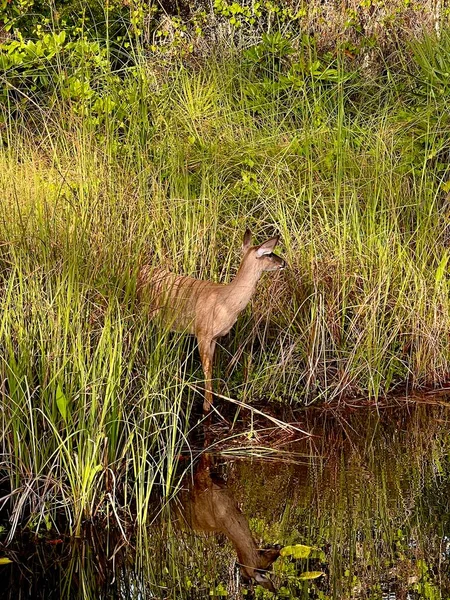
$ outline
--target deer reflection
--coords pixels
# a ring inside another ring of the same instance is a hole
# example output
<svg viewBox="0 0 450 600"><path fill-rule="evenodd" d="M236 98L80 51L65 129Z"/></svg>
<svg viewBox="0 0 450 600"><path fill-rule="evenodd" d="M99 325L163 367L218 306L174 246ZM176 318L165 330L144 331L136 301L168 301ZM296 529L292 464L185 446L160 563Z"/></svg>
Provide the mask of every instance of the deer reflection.
<svg viewBox="0 0 450 600"><path fill-rule="evenodd" d="M259 549L252 535L246 518L239 509L236 501L223 480L211 473L213 464L211 456L205 453L201 458L194 475L193 485L187 502L185 506L185 516L190 526L195 530L199 531L223 533L231 542L235 548L242 577L246 583L253 581L268 590L275 591L274 585L265 573L280 554L280 546Z"/></svg>

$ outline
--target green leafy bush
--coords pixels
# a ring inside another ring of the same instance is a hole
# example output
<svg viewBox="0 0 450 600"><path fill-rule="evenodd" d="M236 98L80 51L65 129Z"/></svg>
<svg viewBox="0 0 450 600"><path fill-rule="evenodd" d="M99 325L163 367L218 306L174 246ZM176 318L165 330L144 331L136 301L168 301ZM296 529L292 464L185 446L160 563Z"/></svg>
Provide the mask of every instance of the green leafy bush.
<svg viewBox="0 0 450 600"><path fill-rule="evenodd" d="M0 45L0 67L5 85L0 87L0 118L5 122L14 116L30 113L44 113L53 107L65 105L70 108L69 113L85 117L90 124L94 126L103 124L108 115L115 113L116 121L123 124L129 110L129 104L135 95L136 87L127 85L131 78L135 83L138 69L131 67L122 74L112 72L111 64L107 49L98 42L81 39L69 40L65 31L57 33L43 34L37 41L18 39L9 41Z"/></svg>
<svg viewBox="0 0 450 600"><path fill-rule="evenodd" d="M399 120L403 126L401 137L402 150L409 158L410 170L419 174L425 165L436 174L439 179L446 179L450 160L450 141L447 133L450 122L450 30L445 29L440 36L424 34L422 39L411 42L412 60L408 67L407 76L402 78L397 86L404 99L404 108L399 114Z"/></svg>
<svg viewBox="0 0 450 600"><path fill-rule="evenodd" d="M249 74L249 81L246 87L245 92L250 104L255 112L265 110L268 104L275 102L280 104L280 110L286 110L292 113L292 98L298 96L299 101L303 101L303 95L313 92L317 86L321 87L343 83L358 76L357 71L346 72L336 57L327 52L320 56L313 38L305 35L295 43L290 39L285 37L279 32L262 35L261 42L244 51L244 58L246 62Z"/></svg>

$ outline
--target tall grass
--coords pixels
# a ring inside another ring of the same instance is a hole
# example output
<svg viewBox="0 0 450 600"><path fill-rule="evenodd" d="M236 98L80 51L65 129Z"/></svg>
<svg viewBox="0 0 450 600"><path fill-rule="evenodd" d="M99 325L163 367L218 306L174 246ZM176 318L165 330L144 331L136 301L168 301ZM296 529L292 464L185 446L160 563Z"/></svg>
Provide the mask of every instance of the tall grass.
<svg viewBox="0 0 450 600"><path fill-rule="evenodd" d="M188 384L202 378L192 345L149 324L135 300L136 274L144 260L198 277L228 282L238 266L242 234L248 225L259 240L279 230L282 252L291 266L285 273L264 279L252 304L218 354L217 385L221 391L249 403L258 399L294 405L357 396L377 398L398 388L438 387L449 379L448 223L444 191L448 168L430 158L436 147L436 123L429 115L435 99L430 91L411 118L401 89L384 80L348 79L341 64L335 84L311 77L290 89L266 86L258 97L251 72L238 56L225 61L212 56L197 68L153 63L137 56L137 65L117 78L104 74L105 95L123 111L108 111L100 124L76 104L55 94L44 109L33 101L26 115L4 106L3 145L0 156L1 215L0 220L0 376L3 399L2 421L3 473L14 493L10 496L11 533L24 518L37 529L43 521L57 526L61 509L77 535L84 520L102 515L121 525L130 509L141 524L148 518L149 500L155 484L169 497L176 486L176 458L184 444L192 407L201 401ZM439 105L447 111L445 96Z"/></svg>

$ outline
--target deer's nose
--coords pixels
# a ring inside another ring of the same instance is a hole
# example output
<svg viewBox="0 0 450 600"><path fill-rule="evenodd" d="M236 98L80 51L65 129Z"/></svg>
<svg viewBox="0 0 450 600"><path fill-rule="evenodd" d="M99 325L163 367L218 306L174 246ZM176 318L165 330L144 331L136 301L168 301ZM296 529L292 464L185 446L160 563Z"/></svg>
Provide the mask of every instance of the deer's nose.
<svg viewBox="0 0 450 600"><path fill-rule="evenodd" d="M287 263L285 262L287 261L282 260L282 263L280 269L284 269L288 267Z"/></svg>

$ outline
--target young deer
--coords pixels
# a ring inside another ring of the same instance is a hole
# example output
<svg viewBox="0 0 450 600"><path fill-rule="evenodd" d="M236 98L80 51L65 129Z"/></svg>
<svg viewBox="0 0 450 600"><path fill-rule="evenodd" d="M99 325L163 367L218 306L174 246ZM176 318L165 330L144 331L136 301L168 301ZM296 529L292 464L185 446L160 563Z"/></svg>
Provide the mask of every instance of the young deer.
<svg viewBox="0 0 450 600"><path fill-rule="evenodd" d="M211 476L212 461L209 454L205 453L202 457L194 475L194 484L190 492L189 498L184 507L185 511L184 515L192 528L198 531L224 533L231 542L235 548L242 577L245 582L254 581L266 589L276 592L273 584L266 574L271 565L280 555L280 546L259 549L252 535L246 518L240 510L235 500L222 479Z"/></svg>
<svg viewBox="0 0 450 600"><path fill-rule="evenodd" d="M284 260L273 253L280 237L274 237L257 246L251 246L252 233L248 228L245 233L242 247L243 257L238 271L234 279L228 284L221 284L185 276L180 276L163 269L153 269L151 265L144 265L139 273L138 284L138 292L143 301L149 305L151 317L160 313L165 324L169 329L196 335L205 379L205 397L203 405L203 412L208 413L212 404L212 374L213 358L217 339L227 334L235 323L240 313L244 310L254 293L259 279L264 271L276 271L284 268L286 264Z"/></svg>

